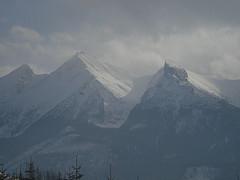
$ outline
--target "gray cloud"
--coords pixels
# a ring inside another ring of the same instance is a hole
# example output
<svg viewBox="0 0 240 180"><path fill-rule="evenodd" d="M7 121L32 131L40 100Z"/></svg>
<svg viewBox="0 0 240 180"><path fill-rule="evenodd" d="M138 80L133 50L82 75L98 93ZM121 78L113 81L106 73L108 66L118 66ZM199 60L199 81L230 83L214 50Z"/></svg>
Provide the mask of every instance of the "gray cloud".
<svg viewBox="0 0 240 180"><path fill-rule="evenodd" d="M14 0L8 1L0 1L0 8L0 31L0 74L4 74L19 65L25 63L32 65L39 72L48 72L54 69L69 57L77 50L85 50L94 56L119 66L126 68L139 74L147 74L156 71L162 64L164 58L170 59L185 67L197 72L210 75L231 78L240 78L240 54L238 50L240 47L240 24L238 7L240 6L240 1L236 0L222 1L224 0L203 0L199 1L187 0L123 0L119 1L115 0L44 0L40 1L24 0L22 1Z"/></svg>

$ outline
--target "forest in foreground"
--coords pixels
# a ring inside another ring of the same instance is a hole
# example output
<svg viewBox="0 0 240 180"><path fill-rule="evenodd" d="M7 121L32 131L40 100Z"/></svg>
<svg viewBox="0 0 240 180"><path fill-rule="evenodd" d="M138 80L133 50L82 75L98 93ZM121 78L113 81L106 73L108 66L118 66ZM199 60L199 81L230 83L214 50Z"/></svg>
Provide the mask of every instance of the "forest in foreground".
<svg viewBox="0 0 240 180"><path fill-rule="evenodd" d="M20 167L14 171L6 171L8 170L4 168L4 165L1 165L0 170L0 180L80 180L84 176L81 170L81 166L78 161L78 157L76 157L75 162L68 170L64 172L60 171L52 170L42 170L36 165L32 159L31 159L25 163L25 167L24 168ZM111 180L113 179L111 173L111 167L110 165L109 175L106 179Z"/></svg>

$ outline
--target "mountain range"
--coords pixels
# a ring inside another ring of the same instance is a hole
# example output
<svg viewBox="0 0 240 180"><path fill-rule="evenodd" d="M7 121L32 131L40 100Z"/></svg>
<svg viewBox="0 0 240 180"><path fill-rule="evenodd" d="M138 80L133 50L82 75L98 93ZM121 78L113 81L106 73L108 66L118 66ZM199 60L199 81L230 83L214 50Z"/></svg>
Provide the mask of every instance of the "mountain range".
<svg viewBox="0 0 240 180"><path fill-rule="evenodd" d="M240 154L240 121L240 80L226 80L207 77L184 69L166 61L160 70L152 75L136 78L125 71L108 64L92 58L86 54L82 52L77 53L56 70L49 74L36 75L28 65L23 65L6 75L0 78L0 160L12 168L20 164L29 157L33 157L41 167L57 167L63 169L69 165L74 158L73 154L78 153L84 168L92 170L93 174L88 174L91 178L106 171L107 166L110 162L116 170L116 177L130 179L137 175L143 178L183 179L191 180L198 179L233 179L239 166Z"/></svg>

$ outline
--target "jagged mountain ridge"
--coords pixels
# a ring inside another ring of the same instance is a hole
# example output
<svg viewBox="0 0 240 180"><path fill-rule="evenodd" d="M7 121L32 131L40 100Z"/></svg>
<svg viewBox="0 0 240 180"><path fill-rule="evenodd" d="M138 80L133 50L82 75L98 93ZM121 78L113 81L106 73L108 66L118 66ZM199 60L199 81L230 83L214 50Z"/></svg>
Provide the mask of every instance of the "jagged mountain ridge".
<svg viewBox="0 0 240 180"><path fill-rule="evenodd" d="M5 144L0 153L11 166L29 156L33 156L45 167L44 159L48 159L49 165L56 165L62 167L71 155L77 151L81 154L81 159L86 167L93 168L98 172L109 162L113 161L115 165L119 168L125 177L131 174L130 170L139 173L143 177L151 174L157 177L173 177L178 179L186 175L185 173L195 167L200 169L204 166L219 170L219 167L215 167L213 161L218 158L217 164L230 164L235 166L239 156L238 152L239 147L234 145L239 143L239 124L237 120L240 116L238 108L228 103L223 94L215 84L202 76L167 63L152 77L144 77L133 83L127 77L122 78L119 74L115 75L111 68L104 64L100 64L88 58L86 54L78 53L54 72L41 78L37 81L28 85L14 98L14 102L24 103L25 108L37 103L41 108L42 115L32 113L36 116L36 120L25 126L24 121L20 123L26 127L21 133L13 132L14 137L0 138L0 144ZM144 172L144 164L152 168L152 172ZM38 98L28 99L36 95L46 95ZM161 172L153 167L163 168ZM8 151L14 147L15 152ZM194 142L200 142L197 146ZM25 99L30 101L26 103Z"/></svg>
<svg viewBox="0 0 240 180"><path fill-rule="evenodd" d="M124 170L129 173L127 169L137 164L143 164L151 168L151 172L146 173L145 175L152 173L158 174L158 168L162 169L159 175L165 179L186 179L187 172L195 168L202 169L206 168L221 173L219 174L215 173L213 179L229 178L229 172L234 170L229 167L239 167L238 162L240 158L239 149L240 135L239 131L240 127L239 116L240 118L240 109L230 104L217 94L205 86L201 86L189 76L188 72L184 69L173 66L166 63L163 69L156 73L142 98L140 103L134 107L129 116L127 121L122 127L122 133L117 141L121 144L115 144L115 150L120 154L119 159L121 166L126 160L130 166ZM118 151L119 147L127 147L122 149ZM125 158L126 154L128 158Z"/></svg>
<svg viewBox="0 0 240 180"><path fill-rule="evenodd" d="M131 90L131 85L124 82L115 77L107 71L107 67L98 63L93 64L89 61L85 54L78 53L56 70L48 75L40 76L33 73L29 66L24 65L15 71L4 77L0 78L0 85L6 88L1 95L0 99L3 103L0 104L1 108L0 117L1 117L0 136L8 136L17 135L23 131L60 103L74 94L79 93L83 95L81 90L85 92L90 99L95 94L102 103L102 108L106 114L102 124L98 124L105 127L109 126L108 122L111 122L112 126L120 126L116 123L122 124L121 120L118 116L125 117L127 113L123 112L128 108L127 105L120 110L114 107L118 106L121 107L124 102L120 99L124 96ZM22 93L19 93L19 86L21 86ZM14 91L15 92L7 91L7 87ZM4 86L7 82L11 85L9 86ZM17 90L11 87L12 86L16 86Z"/></svg>
<svg viewBox="0 0 240 180"><path fill-rule="evenodd" d="M6 76L2 77L0 82L1 89L0 87L1 101L7 101L22 93L27 89L37 83L41 80L45 78L48 75L44 74L40 75L36 75L29 66L29 65L24 64L10 73Z"/></svg>

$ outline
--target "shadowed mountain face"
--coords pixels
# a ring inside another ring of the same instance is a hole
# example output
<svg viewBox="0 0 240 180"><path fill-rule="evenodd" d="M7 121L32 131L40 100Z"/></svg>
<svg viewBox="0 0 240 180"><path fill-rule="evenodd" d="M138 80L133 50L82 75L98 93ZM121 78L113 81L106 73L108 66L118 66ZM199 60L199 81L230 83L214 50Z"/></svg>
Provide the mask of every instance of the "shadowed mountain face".
<svg viewBox="0 0 240 180"><path fill-rule="evenodd" d="M240 123L239 119L240 115L240 109L227 103L222 99L203 90L195 87L188 79L188 75L185 70L165 64L165 67L157 73L150 84L150 88L144 94L141 101L131 112L126 122L122 127L122 136L115 147L121 155L119 159L123 164L126 160L129 164L129 168L137 164L142 168L140 172L144 172L144 166L151 167L151 172L145 172L145 176L156 172L159 176L162 175L164 179L178 179L181 177L188 176L188 172L197 168L202 169L207 172L215 170L214 176L217 178L228 176L226 169L239 166L239 148L240 132L239 134ZM206 167L210 169L203 169ZM119 141L121 145L118 145Z"/></svg>
<svg viewBox="0 0 240 180"><path fill-rule="evenodd" d="M166 63L163 68L152 77L139 78L134 84L124 73L116 73L109 69L109 66L91 61L85 54L77 54L50 75L35 75L27 64L4 77L0 78L0 108L0 147L0 157L2 161L8 163L8 167L14 167L30 156L34 157L40 166L64 168L72 163L73 154L78 152L86 171L92 172L103 175L110 161L116 170L116 174L119 178L130 179L138 174L144 179L150 178L177 179L197 179L205 177L209 179L228 179L235 175L235 170L239 167L240 151L239 145L240 141L240 109L228 103L225 99L217 85L193 73ZM93 178L93 174L89 174L89 178Z"/></svg>

